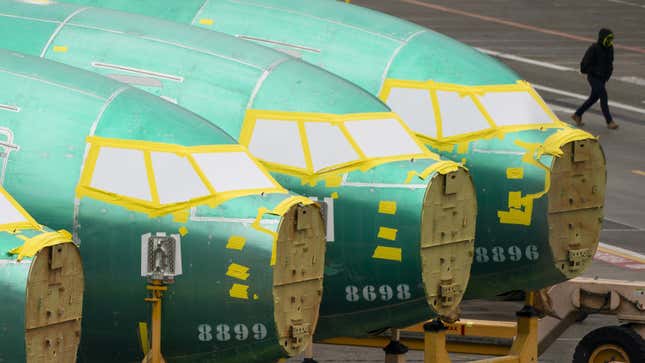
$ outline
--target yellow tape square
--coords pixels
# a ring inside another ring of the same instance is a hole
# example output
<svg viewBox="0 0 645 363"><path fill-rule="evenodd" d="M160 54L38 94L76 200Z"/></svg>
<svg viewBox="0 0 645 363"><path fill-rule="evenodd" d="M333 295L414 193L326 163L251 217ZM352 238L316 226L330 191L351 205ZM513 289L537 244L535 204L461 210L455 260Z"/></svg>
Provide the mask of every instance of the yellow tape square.
<svg viewBox="0 0 645 363"><path fill-rule="evenodd" d="M248 293L249 286L235 283L231 288L229 291L229 295L234 298L243 299L247 299L249 298Z"/></svg>
<svg viewBox="0 0 645 363"><path fill-rule="evenodd" d="M226 248L229 249L237 250L241 250L244 248L245 242L246 241L244 237L240 236L231 236L228 241Z"/></svg>
<svg viewBox="0 0 645 363"><path fill-rule="evenodd" d="M523 168L508 168L507 167L506 172L507 179L523 179Z"/></svg>
<svg viewBox="0 0 645 363"><path fill-rule="evenodd" d="M402 262L402 252L401 248L388 247L382 246L377 246L373 254L372 258L389 260Z"/></svg>
<svg viewBox="0 0 645 363"><path fill-rule="evenodd" d="M248 267L234 263L231 263L228 268L226 275L230 277L236 278L242 280L246 280L250 275L248 271L249 271L249 267Z"/></svg>
<svg viewBox="0 0 645 363"><path fill-rule="evenodd" d="M188 229L184 226L183 226L179 228L179 232L182 237L186 235L187 233L188 235Z"/></svg>
<svg viewBox="0 0 645 363"><path fill-rule="evenodd" d="M68 51L68 47L66 46L54 46L53 49L54 52L63 52L63 53Z"/></svg>
<svg viewBox="0 0 645 363"><path fill-rule="evenodd" d="M214 19L204 18L199 20L199 23L203 25L213 25L214 23Z"/></svg>
<svg viewBox="0 0 645 363"><path fill-rule="evenodd" d="M383 227L379 227L378 238L380 238L394 241L395 239L396 241L396 235L398 231L399 230L391 228Z"/></svg>
<svg viewBox="0 0 645 363"><path fill-rule="evenodd" d="M332 192L331 194L331 198L334 199L338 199L339 195L338 192Z"/></svg>
<svg viewBox="0 0 645 363"><path fill-rule="evenodd" d="M382 214L389 214L393 215L396 214L397 207L397 203L394 201L380 201L379 204L378 212Z"/></svg>

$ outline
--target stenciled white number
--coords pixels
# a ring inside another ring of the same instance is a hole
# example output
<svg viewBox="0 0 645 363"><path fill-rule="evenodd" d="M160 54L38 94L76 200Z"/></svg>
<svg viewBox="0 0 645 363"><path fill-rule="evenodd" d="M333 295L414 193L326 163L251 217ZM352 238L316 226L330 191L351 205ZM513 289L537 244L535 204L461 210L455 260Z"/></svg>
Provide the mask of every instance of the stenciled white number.
<svg viewBox="0 0 645 363"><path fill-rule="evenodd" d="M231 325L225 324L217 324L215 327L215 339L223 342L231 340L231 330L234 335L234 338L239 341L244 341L249 339L250 332L248 326L242 323L233 325L232 330ZM213 330L211 324L200 324L197 326L198 334L198 340L202 342L213 341ZM261 323L252 324L251 331L254 340L264 340L267 336L267 329L265 325Z"/></svg>
<svg viewBox="0 0 645 363"><path fill-rule="evenodd" d="M489 249L485 247L477 247L475 250L475 261L478 263L489 263L487 262L500 263L508 261L515 262L521 261L524 258L530 261L536 261L539 257L538 246L534 245L528 245L524 250L515 244L506 249L500 246L495 246Z"/></svg>
<svg viewBox="0 0 645 363"><path fill-rule="evenodd" d="M371 285L367 285L360 288L357 286L351 285L345 286L346 300L349 302L357 302L362 299L368 302L373 302L379 299L382 301L390 301L396 296L396 299L401 300L407 300L411 298L410 288L408 284L399 284L394 288L389 285L382 285L378 286ZM394 292L396 288L396 295Z"/></svg>

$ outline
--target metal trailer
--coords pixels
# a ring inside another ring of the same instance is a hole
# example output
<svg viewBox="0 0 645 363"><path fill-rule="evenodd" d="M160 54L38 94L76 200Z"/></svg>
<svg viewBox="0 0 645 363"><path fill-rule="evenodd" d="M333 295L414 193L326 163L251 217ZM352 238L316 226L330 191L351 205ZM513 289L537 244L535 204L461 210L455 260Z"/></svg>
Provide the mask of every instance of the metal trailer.
<svg viewBox="0 0 645 363"><path fill-rule="evenodd" d="M573 363L624 362L632 363L645 361L645 281L626 281L606 279L576 278L540 291L529 293L522 309L516 313L518 322L508 322L464 319L454 323L446 323L436 320L417 324L401 330L394 329L387 334L366 338L336 338L323 341L323 343L371 347L385 347L385 363L401 363L406 361L405 354L408 350L424 350L424 363L450 362L449 352L487 355L496 357L475 361L479 363L518 362L538 362L538 357L549 348L554 341L572 325L583 320L590 314L615 315L622 325L600 327L588 333L577 345L572 359ZM314 362L312 352L309 348L304 362Z"/></svg>

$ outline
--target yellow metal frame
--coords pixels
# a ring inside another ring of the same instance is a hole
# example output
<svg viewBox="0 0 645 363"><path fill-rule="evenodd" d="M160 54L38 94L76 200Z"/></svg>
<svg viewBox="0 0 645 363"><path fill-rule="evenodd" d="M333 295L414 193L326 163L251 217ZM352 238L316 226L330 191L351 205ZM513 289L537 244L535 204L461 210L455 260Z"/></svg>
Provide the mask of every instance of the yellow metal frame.
<svg viewBox="0 0 645 363"><path fill-rule="evenodd" d="M8 232L12 233L18 230L25 229L29 229L42 230L42 226L36 222L34 218L7 192L4 188L0 186L0 192L5 199L24 217L24 221L13 222L13 223L0 224L0 232Z"/></svg>
<svg viewBox="0 0 645 363"><path fill-rule="evenodd" d="M76 189L77 198L87 197L122 206L128 209L148 214L152 218L188 209L198 205L207 205L213 208L228 200L239 197L263 193L287 193L287 190L280 186L259 162L249 154L247 148L238 144L229 145L185 146L135 140L112 139L92 136L87 138L89 150L79 183ZM91 182L96 164L100 151L103 147L137 150L143 151L152 201L149 201L117 194L91 187ZM192 156L195 153L225 153L227 152L241 152L246 153L264 175L275 187L269 188L250 189L219 192L214 188ZM163 204L159 201L154 174L150 158L150 152L164 152L173 153L181 157L188 159L191 165L209 191L208 195L183 202Z"/></svg>
<svg viewBox="0 0 645 363"><path fill-rule="evenodd" d="M294 176L301 178L303 184L309 183L313 185L318 181L359 169L365 171L383 163L414 158L427 158L439 160L438 155L430 152L401 119L398 115L392 112L359 113L338 115L334 114L279 111L263 110L247 110L240 135L240 143L248 147L252 138L257 119L295 122L298 126L300 140L306 164L306 168L301 168L279 163L271 162L260 159L266 166L270 170ZM393 119L397 121L421 150L418 154L407 154L388 157L367 157L345 126L346 122L376 120ZM317 171L313 170L313 163L309 145L305 130L304 124L314 122L331 124L339 128L358 156L356 160L324 168Z"/></svg>
<svg viewBox="0 0 645 363"><path fill-rule="evenodd" d="M507 133L527 130L569 127L566 123L559 120L529 83L525 81L518 81L514 84L471 86L437 82L431 80L423 81L392 79L386 79L378 96L382 101L386 102L393 88L406 88L427 90L433 107L437 136L416 134L422 141L443 150L451 150L454 145L482 138L501 137ZM497 92L528 92L550 118L553 123L503 126L498 126L482 104L478 97L487 93L495 93ZM489 124L489 128L472 132L451 136L443 137L442 119L437 95L437 91L446 91L457 92L463 97L470 97Z"/></svg>

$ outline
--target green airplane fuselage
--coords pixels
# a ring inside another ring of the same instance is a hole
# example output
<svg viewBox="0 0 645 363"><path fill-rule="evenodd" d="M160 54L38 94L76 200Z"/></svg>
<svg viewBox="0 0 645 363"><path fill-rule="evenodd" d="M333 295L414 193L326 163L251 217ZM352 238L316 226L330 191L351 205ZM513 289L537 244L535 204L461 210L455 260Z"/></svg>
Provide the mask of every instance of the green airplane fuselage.
<svg viewBox="0 0 645 363"><path fill-rule="evenodd" d="M149 320L146 280L142 275L142 244L157 236L171 237L181 245L182 274L178 275L163 299L163 353L168 361L269 361L301 352L315 325L320 301L324 255L324 234L321 215L308 199L286 192L230 135L194 114L137 89L76 68L22 54L0 51L0 133L2 137L4 187L43 224L74 231L74 241L79 244L85 275L84 313L79 356L82 361L95 362L134 361L142 359L138 324Z"/></svg>
<svg viewBox="0 0 645 363"><path fill-rule="evenodd" d="M424 27L378 12L337 1L313 0L195 0L178 3L170 0L69 0L79 4L99 6L148 15L233 35L301 58L349 80L378 96L400 115L431 149L442 156L465 164L471 173L477 192L478 207L475 256L467 297L489 298L516 290L539 289L578 275L589 265L598 243L605 185L605 161L598 144L591 135L571 128L557 119L531 87L519 81L520 77L502 64L472 48ZM493 95L503 90L510 91L493 109L484 104L483 96ZM506 105L520 104L514 109Z"/></svg>
<svg viewBox="0 0 645 363"><path fill-rule="evenodd" d="M13 44L10 35L2 39L0 45L95 72L125 82L183 106L216 124L250 149L267 167L283 186L302 195L314 198L324 205L327 230L327 252L323 304L316 336L360 335L392 326L405 326L438 314L449 314L460 301L468 279L472 255L476 208L470 177L452 161L441 161L417 141L386 105L360 88L327 72L279 52L228 36L147 17L94 8L82 8L63 4L39 5L2 1L1 5L0 26L8 35L27 26L31 29L20 44Z"/></svg>

